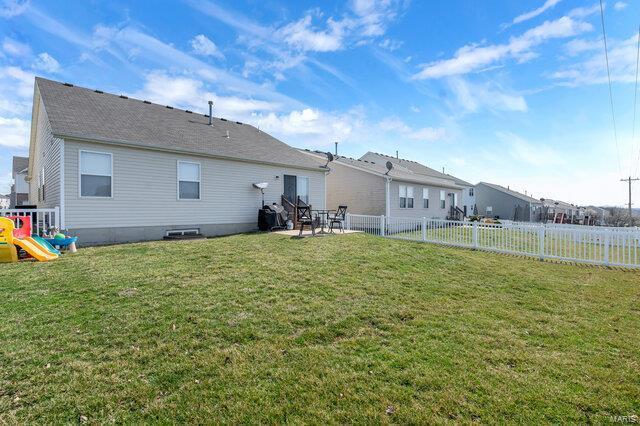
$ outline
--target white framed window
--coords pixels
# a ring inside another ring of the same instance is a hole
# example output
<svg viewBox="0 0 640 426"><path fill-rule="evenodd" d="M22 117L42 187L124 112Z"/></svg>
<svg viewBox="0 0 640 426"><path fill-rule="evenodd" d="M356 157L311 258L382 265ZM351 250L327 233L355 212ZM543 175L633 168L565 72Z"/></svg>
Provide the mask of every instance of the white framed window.
<svg viewBox="0 0 640 426"><path fill-rule="evenodd" d="M469 188L469 196L473 197L474 195L474 188L470 187L472 188Z"/></svg>
<svg viewBox="0 0 640 426"><path fill-rule="evenodd" d="M414 206L414 187L412 186L407 186L407 193L406 204L407 208L413 208Z"/></svg>
<svg viewBox="0 0 640 426"><path fill-rule="evenodd" d="M177 161L178 199L183 200L199 200L201 197L200 183L201 179L201 163L184 161Z"/></svg>
<svg viewBox="0 0 640 426"><path fill-rule="evenodd" d="M456 193L454 193L453 196L454 207L458 207L458 194Z"/></svg>
<svg viewBox="0 0 640 426"><path fill-rule="evenodd" d="M440 190L440 207L441 209L445 209L446 207L446 191L444 190Z"/></svg>
<svg viewBox="0 0 640 426"><path fill-rule="evenodd" d="M309 178L307 177L297 176L296 181L296 186L297 194L304 203L309 204Z"/></svg>
<svg viewBox="0 0 640 426"><path fill-rule="evenodd" d="M399 208L414 208L414 188L411 186L399 185Z"/></svg>
<svg viewBox="0 0 640 426"><path fill-rule="evenodd" d="M487 206L486 209L486 215L489 216L493 214L493 210L492 206Z"/></svg>
<svg viewBox="0 0 640 426"><path fill-rule="evenodd" d="M428 209L429 207L429 189L427 188L423 188L423 208Z"/></svg>
<svg viewBox="0 0 640 426"><path fill-rule="evenodd" d="M79 187L80 197L95 198L111 198L113 190L113 158L111 153L80 150L79 153L79 177L80 183Z"/></svg>

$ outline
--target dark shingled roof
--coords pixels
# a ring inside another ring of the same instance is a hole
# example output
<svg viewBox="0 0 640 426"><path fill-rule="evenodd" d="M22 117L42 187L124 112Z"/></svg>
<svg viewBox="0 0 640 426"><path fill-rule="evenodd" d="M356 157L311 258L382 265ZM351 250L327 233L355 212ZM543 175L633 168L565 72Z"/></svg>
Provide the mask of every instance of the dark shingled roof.
<svg viewBox="0 0 640 426"><path fill-rule="evenodd" d="M318 164L302 153L253 126L219 118L213 118L213 126L208 126L208 116L139 100L74 86L36 77L36 84L42 97L54 136L62 138L78 138L87 140L126 144L146 148L163 149L188 153L208 155L225 158L296 167L318 169Z"/></svg>
<svg viewBox="0 0 640 426"><path fill-rule="evenodd" d="M29 158L27 157L14 156L13 158L12 165L12 169L13 173L18 173L28 168L29 162Z"/></svg>
<svg viewBox="0 0 640 426"><path fill-rule="evenodd" d="M503 192L512 196L531 203L542 204L540 200L534 198L516 191L503 187L503 186L486 182L481 182L477 185L484 185L493 189Z"/></svg>

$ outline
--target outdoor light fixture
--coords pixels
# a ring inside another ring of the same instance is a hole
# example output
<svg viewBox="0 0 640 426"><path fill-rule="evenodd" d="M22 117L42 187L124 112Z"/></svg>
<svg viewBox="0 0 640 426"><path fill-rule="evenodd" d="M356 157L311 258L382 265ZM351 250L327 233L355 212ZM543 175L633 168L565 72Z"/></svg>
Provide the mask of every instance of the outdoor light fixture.
<svg viewBox="0 0 640 426"><path fill-rule="evenodd" d="M263 182L259 183L253 183L253 187L260 190L262 195L262 206L264 206L264 191L268 186L268 182Z"/></svg>

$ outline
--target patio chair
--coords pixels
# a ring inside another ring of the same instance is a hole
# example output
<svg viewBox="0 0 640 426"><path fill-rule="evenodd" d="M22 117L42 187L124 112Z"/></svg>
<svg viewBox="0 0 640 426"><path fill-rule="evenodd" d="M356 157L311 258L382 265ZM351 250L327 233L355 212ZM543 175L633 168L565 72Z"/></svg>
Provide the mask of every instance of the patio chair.
<svg viewBox="0 0 640 426"><path fill-rule="evenodd" d="M307 205L300 205L300 203L297 207L297 221L300 226L300 231L299 236L302 236L303 230L305 225L310 227L313 236L315 236L315 231L316 221L312 218L311 206Z"/></svg>
<svg viewBox="0 0 640 426"><path fill-rule="evenodd" d="M340 229L344 234L344 223L346 219L347 207L348 206L340 205L337 210L335 214L329 217L329 230L333 234L334 224L338 224Z"/></svg>

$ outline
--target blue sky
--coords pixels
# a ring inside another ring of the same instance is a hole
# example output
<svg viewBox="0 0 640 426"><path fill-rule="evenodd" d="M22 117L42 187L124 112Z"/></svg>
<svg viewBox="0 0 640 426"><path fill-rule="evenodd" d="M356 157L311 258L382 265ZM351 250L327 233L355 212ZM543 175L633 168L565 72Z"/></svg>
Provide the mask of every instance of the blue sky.
<svg viewBox="0 0 640 426"><path fill-rule="evenodd" d="M0 192L8 192L11 155L27 154L34 75L204 112L209 98L215 100L215 115L251 123L292 145L329 151L338 140L340 154L358 157L369 150L411 158L473 182L490 181L540 197L555 198L581 204L622 205L628 190L618 179L635 172L639 165L640 137L632 141L636 49L640 4L637 0L607 1L604 6L618 135L616 144L612 125L598 1L586 0L479 1L475 0L419 1L397 0L336 2L192 0L176 1L40 1L0 0ZM640 197L640 185L635 186L634 197Z"/></svg>

